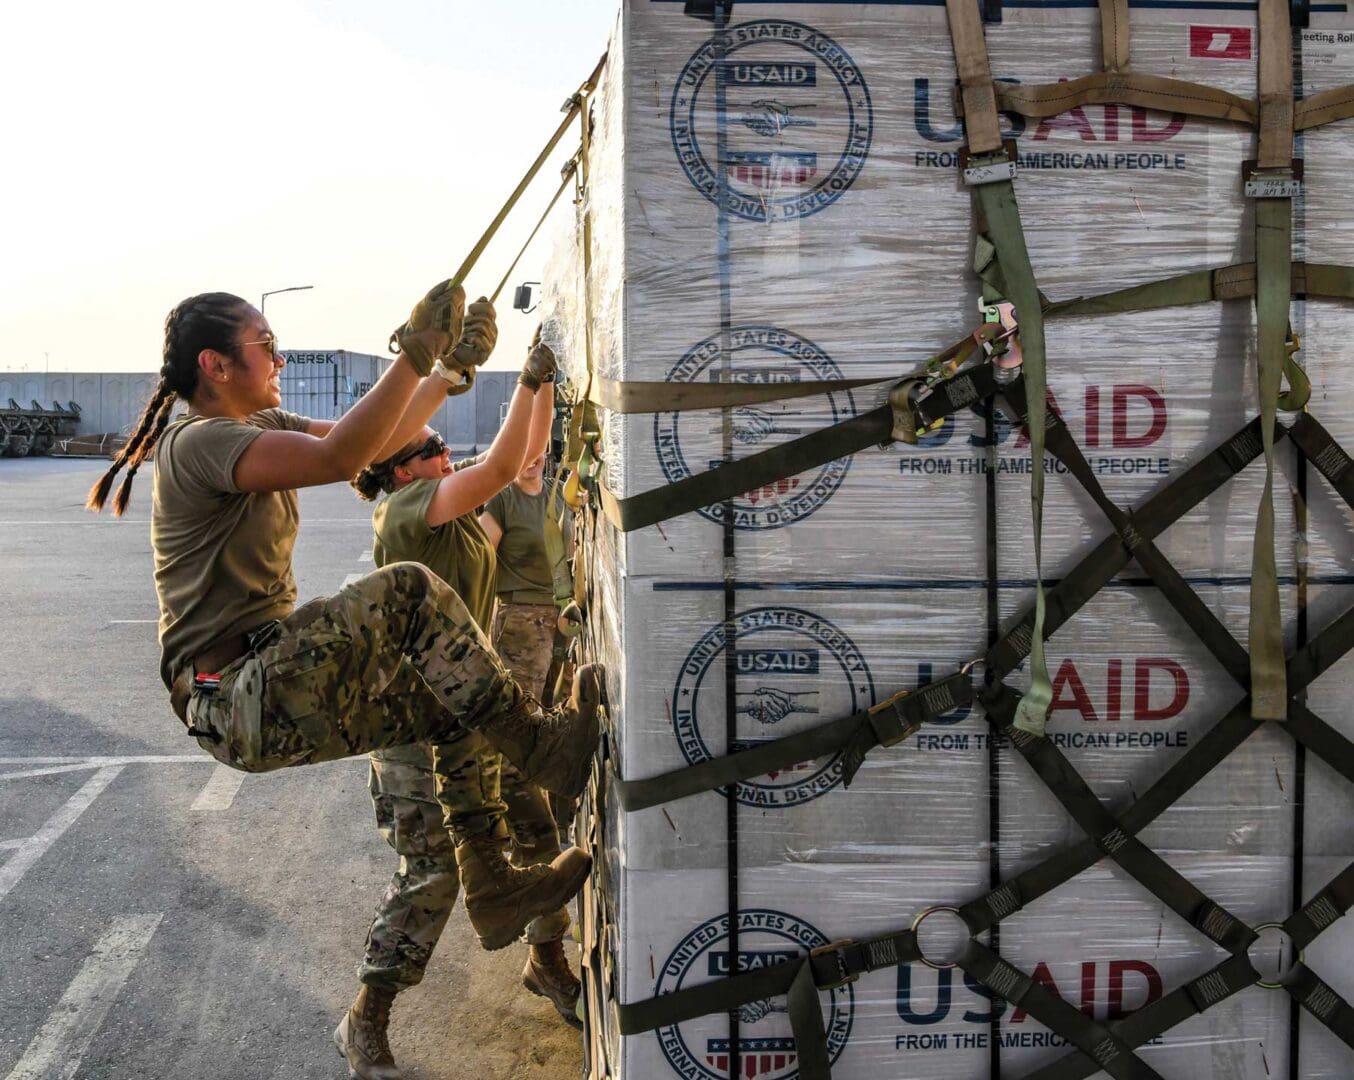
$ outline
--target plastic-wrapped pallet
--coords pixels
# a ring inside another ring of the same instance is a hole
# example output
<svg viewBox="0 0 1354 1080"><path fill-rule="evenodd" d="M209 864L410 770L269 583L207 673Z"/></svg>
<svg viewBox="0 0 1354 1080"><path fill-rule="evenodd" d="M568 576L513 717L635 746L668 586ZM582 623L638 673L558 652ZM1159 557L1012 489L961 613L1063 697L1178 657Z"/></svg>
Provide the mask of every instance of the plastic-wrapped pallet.
<svg viewBox="0 0 1354 1080"><path fill-rule="evenodd" d="M773 383L875 378L880 383L734 409L601 415L605 485L621 500L858 416L884 403L890 385L980 325L972 202L957 176L964 129L956 116L954 59L944 7L920 2L735 4L720 79L714 30L671 0L625 0L593 111L589 190L592 277L582 280L579 230L559 240L541 313L576 385L595 377L626 383ZM591 539L590 647L607 667L611 772L633 781L823 724L945 675L983 654L1033 603L1029 440L976 402L913 444L881 445L654 526L622 534L598 513ZM592 1075L631 1080L741 1076L791 1080L800 1067L783 996L743 1005L734 1028L722 1012L623 1037L612 1008L796 957L828 942L900 929L929 908L961 905L1084 840L1084 832L974 703L955 707L897 746L873 750L848 789L839 758L804 761L736 786L733 828L722 790L631 813L603 800L588 1019ZM1036 122L1002 114L1018 150L1017 197L1038 286L1052 302L1254 260L1254 213L1241 192L1241 162L1256 155L1250 128L1124 106L1096 104ZM1256 415L1255 314L1251 300L1047 320L1049 398L1110 498L1127 510L1160 493ZM1246 689L1135 561L1125 566L1048 638L1052 741L1115 814L1128 809L1243 700ZM1138 834L1173 870L1251 927L1282 920L1351 862L1353 797L1346 777L1272 725L1262 726ZM1107 1023L1160 1000L1225 955L1112 860L1101 860L1012 915L982 940L1086 1016ZM883 968L820 996L834 1078L1020 1078L1069 1054L1064 1039L960 971L912 963ZM1254 986L1146 1043L1138 1053L1160 1076L1208 1080L1349 1077L1354 1053L1284 993ZM1301 648L1350 605L1351 510L1281 442L1275 513L1286 647ZM1185 512L1155 543L1224 631L1246 646L1252 533L1264 472L1260 459ZM1255 96L1258 29L1252 7L1180 4L1131 6L1132 69ZM1010 4L984 29L994 75L1014 83L1051 83L1100 70L1100 16L1094 2ZM1354 263L1354 120L1299 135L1309 194L1297 202L1294 259ZM1345 353L1354 321L1347 305L1311 298L1291 308L1314 385L1312 407L1336 438L1354 446ZM1077 481L1048 457L1043 576L1052 588L1115 530ZM1295 39L1299 90L1310 93L1354 81L1354 18L1322 6ZM1348 658L1311 683L1308 707L1348 738ZM1344 919L1306 959L1345 995L1354 931ZM737 961L728 945L736 908Z"/></svg>

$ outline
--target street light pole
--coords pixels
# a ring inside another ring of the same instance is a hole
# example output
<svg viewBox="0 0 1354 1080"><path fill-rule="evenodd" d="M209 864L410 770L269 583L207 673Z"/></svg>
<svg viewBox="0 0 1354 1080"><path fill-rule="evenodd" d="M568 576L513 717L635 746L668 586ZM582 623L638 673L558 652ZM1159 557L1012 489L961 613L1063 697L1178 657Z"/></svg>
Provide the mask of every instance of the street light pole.
<svg viewBox="0 0 1354 1080"><path fill-rule="evenodd" d="M265 313L266 301L269 296L287 292L308 290L314 288L313 284L312 285L298 286L262 292L260 310L261 315Z"/></svg>

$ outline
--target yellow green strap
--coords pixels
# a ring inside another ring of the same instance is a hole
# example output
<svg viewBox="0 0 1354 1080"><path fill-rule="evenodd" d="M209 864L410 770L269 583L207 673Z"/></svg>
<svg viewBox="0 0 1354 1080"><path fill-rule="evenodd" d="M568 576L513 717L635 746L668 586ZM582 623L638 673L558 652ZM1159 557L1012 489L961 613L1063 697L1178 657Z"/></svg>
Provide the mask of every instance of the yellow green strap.
<svg viewBox="0 0 1354 1080"><path fill-rule="evenodd" d="M1292 206L1290 198L1256 198L1255 203L1257 283L1258 388L1266 479L1257 513L1253 552L1249 629L1252 717L1265 720L1287 719L1286 673L1275 555L1274 470L1274 428L1287 352L1290 307ZM1272 176L1290 175L1293 138L1293 88L1288 0L1260 0L1259 108L1260 112L1258 174Z"/></svg>
<svg viewBox="0 0 1354 1080"><path fill-rule="evenodd" d="M501 225L573 122L579 115L587 94L591 92L600 77L607 58L605 53L578 91L572 96L565 116L543 149L524 175L503 206L451 279L454 285L463 282Z"/></svg>
<svg viewBox="0 0 1354 1080"><path fill-rule="evenodd" d="M1040 300L1026 246L1011 180L977 187L977 196L988 226L988 234L998 250L1010 301L1014 304L1023 356L1022 373L1025 384L1031 460L1031 509L1036 582L1035 615L1031 645L1031 686L1019 703L1014 723L1019 729L1042 736L1053 694L1045 658L1044 641L1045 598L1042 577L1042 527L1044 492L1044 457L1047 390L1044 331Z"/></svg>
<svg viewBox="0 0 1354 1080"><path fill-rule="evenodd" d="M593 71L577 92L571 97L566 116L478 241L449 280L452 287L461 285L501 225L557 145L570 125L579 114L586 96L596 85L608 57L604 53ZM391 351L396 351L394 343L407 324L403 324L391 334Z"/></svg>
<svg viewBox="0 0 1354 1080"><path fill-rule="evenodd" d="M1286 679L1275 553L1275 517L1273 505L1273 436L1283 368L1289 359L1285 346L1287 339L1291 242L1291 205L1288 199L1260 199L1256 200L1257 308L1260 412L1265 463L1265 482L1256 520L1253 554L1249 638L1251 662L1252 715L1258 719L1286 719Z"/></svg>
<svg viewBox="0 0 1354 1080"><path fill-rule="evenodd" d="M536 236L562 194L572 181L577 162L576 157L567 164L560 186L545 208L538 221L514 258L495 289L488 299L494 303L498 298L521 258Z"/></svg>
<svg viewBox="0 0 1354 1080"><path fill-rule="evenodd" d="M1105 71L1116 73L1127 72L1129 67L1130 45L1129 0L1099 0L1101 18L1102 64Z"/></svg>

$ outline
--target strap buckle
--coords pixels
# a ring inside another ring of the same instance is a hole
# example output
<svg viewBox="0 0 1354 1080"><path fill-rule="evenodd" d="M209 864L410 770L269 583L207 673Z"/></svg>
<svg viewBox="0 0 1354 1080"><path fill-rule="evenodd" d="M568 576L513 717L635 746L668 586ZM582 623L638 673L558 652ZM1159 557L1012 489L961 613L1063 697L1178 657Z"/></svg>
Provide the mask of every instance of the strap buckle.
<svg viewBox="0 0 1354 1080"><path fill-rule="evenodd" d="M975 186L1014 180L1016 176L1018 156L1015 140L1004 140L999 150L974 155L965 147L959 151L959 165L963 181L966 185Z"/></svg>
<svg viewBox="0 0 1354 1080"><path fill-rule="evenodd" d="M978 305L986 326L993 326L995 331L988 339L980 342L987 356L993 361L997 382L1006 383L1013 381L1023 362L1023 353L1019 337L1019 325L1014 304L1002 299L989 304L979 298Z"/></svg>
<svg viewBox="0 0 1354 1080"><path fill-rule="evenodd" d="M1242 165L1243 194L1246 198L1289 199L1301 196L1303 187L1304 165L1303 159L1292 159L1287 167L1260 169L1256 160L1245 160Z"/></svg>
<svg viewBox="0 0 1354 1080"><path fill-rule="evenodd" d="M814 958L832 956L836 963L835 981L825 983L814 981L819 990L834 990L860 979L860 973L850 971L843 953L844 949L855 944L854 939L842 938L812 949L809 953L810 961Z"/></svg>
<svg viewBox="0 0 1354 1080"><path fill-rule="evenodd" d="M947 416L941 416L930 422L920 422L915 409L933 393L936 386L959 373L978 345L988 352L988 343L997 337L1000 324L990 325L986 322L961 343L963 348L954 347L927 361L922 372L895 385L889 396L889 403L895 415L890 439L915 445L919 439L939 431L945 424Z"/></svg>
<svg viewBox="0 0 1354 1080"><path fill-rule="evenodd" d="M892 746L907 739L920 730L923 725L922 721L905 721L903 712L899 706L902 701L912 695L913 691L905 689L868 710L868 714L872 717L892 711L893 717L898 723L896 731L881 731L880 726L872 722L871 727L879 741L880 746Z"/></svg>

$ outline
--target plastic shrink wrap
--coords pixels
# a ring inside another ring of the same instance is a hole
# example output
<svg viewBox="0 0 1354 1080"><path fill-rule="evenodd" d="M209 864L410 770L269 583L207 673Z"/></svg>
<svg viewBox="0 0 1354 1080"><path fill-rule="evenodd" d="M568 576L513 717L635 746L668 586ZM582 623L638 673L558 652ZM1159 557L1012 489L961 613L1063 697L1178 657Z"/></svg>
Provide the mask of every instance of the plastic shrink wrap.
<svg viewBox="0 0 1354 1080"><path fill-rule="evenodd" d="M847 789L839 758L806 761L738 785L732 796L715 791L628 813L606 796L608 780L645 778L827 722L956 671L1033 604L1029 440L976 402L912 445L890 442L650 527L622 534L599 512L589 529L589 649L607 668L611 734L592 838L599 860L587 932L590 1071L621 1080L729 1077L792 1080L800 1067L783 996L743 1005L733 1026L724 1012L623 1037L613 1007L795 957L831 941L899 930L932 905L961 905L1084 841L1086 834L974 702L940 715L905 742L872 751ZM565 230L550 264L542 315L576 386L594 377L629 384L877 379L879 384L731 409L600 415L604 485L622 500L862 414L885 402L889 385L980 325L973 202L959 179L954 57L944 7L920 2L735 4L720 81L713 28L667 0L625 0L592 112L588 190L592 275L583 280L581 227ZM1254 260L1254 214L1239 181L1256 139L1249 127L1121 106L1095 104L1038 121L1002 114L1018 150L1017 199L1039 288L1054 302ZM1257 414L1255 306L1242 300L1046 321L1049 399L1112 501L1131 509L1164 489ZM1122 814L1244 700L1245 689L1137 563L1131 560L1049 637L1050 738L1109 810ZM1252 926L1286 919L1352 860L1350 762L1335 767L1268 723L1146 825L1138 837L1206 896ZM1226 955L1112 860L1103 859L1005 919L981 939L1084 1015L1107 1024L1205 974ZM820 997L834 1078L1023 1077L1070 1053L1063 1039L965 974L916 962L884 967ZM1160 1076L1197 1080L1354 1076L1354 1052L1284 992L1252 986L1151 1040L1137 1052ZM1282 442L1275 502L1281 602L1288 650L1314 639L1353 604L1351 509ZM1156 544L1217 623L1246 646L1252 539L1265 468L1260 458L1179 517ZM1132 69L1255 96L1258 29L1253 5L1131 4ZM1100 13L1094 4L1030 1L984 26L994 76L1013 83L1051 83L1101 70ZM1294 260L1354 263L1354 120L1298 134L1307 184L1294 205ZM1340 442L1354 447L1349 305L1299 298L1290 311L1313 387L1311 410ZM1051 587L1115 531L1080 484L1049 456L1042 575ZM1354 18L1337 4L1315 6L1293 49L1298 96L1354 82ZM1354 994L1354 930L1344 918L1309 947L1306 961L1337 993ZM1340 659L1305 689L1307 707L1347 737L1354 659ZM1029 684L1025 663L1006 679L1018 691ZM737 960L729 952L730 911L737 911ZM1251 954L1269 964L1270 937Z"/></svg>

